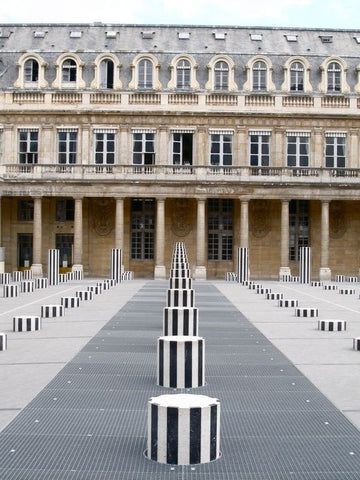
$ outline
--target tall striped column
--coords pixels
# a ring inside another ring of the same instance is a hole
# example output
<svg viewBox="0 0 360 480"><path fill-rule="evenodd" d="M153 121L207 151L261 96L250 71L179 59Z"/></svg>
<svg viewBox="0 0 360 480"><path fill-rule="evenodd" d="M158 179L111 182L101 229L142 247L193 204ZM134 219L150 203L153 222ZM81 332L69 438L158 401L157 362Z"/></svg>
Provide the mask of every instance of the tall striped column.
<svg viewBox="0 0 360 480"><path fill-rule="evenodd" d="M237 278L239 283L250 280L249 279L249 257L248 248L246 247L240 247L239 249L238 247L237 264Z"/></svg>
<svg viewBox="0 0 360 480"><path fill-rule="evenodd" d="M49 249L48 254L48 283L50 286L53 285L58 285L59 283L59 250L57 249Z"/></svg>
<svg viewBox="0 0 360 480"><path fill-rule="evenodd" d="M111 276L110 278L114 280L118 283L121 283L121 273L122 257L122 253L121 249L117 248L115 248L111 250Z"/></svg>
<svg viewBox="0 0 360 480"><path fill-rule="evenodd" d="M205 342L202 337L192 336L165 336L158 339L158 373L157 377L158 385L170 388L194 388L203 386L205 383Z"/></svg>
<svg viewBox="0 0 360 480"><path fill-rule="evenodd" d="M203 395L176 394L174 395L167 395L151 398L148 404L148 433L147 456L151 459L163 464L182 465L187 465L205 463L218 459L220 455L220 403L218 399L208 397Z"/></svg>
<svg viewBox="0 0 360 480"><path fill-rule="evenodd" d="M311 279L311 248L309 247L300 247L300 262L299 267L300 279L300 283L306 283L304 284L310 283Z"/></svg>

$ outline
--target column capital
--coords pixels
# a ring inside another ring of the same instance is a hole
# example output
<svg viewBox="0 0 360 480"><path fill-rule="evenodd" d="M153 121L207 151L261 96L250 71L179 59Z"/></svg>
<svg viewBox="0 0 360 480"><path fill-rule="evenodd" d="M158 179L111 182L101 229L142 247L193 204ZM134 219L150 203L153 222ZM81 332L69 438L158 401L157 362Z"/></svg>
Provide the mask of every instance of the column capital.
<svg viewBox="0 0 360 480"><path fill-rule="evenodd" d="M80 195L74 195L72 196L75 201L78 200L83 200L84 198L84 196Z"/></svg>

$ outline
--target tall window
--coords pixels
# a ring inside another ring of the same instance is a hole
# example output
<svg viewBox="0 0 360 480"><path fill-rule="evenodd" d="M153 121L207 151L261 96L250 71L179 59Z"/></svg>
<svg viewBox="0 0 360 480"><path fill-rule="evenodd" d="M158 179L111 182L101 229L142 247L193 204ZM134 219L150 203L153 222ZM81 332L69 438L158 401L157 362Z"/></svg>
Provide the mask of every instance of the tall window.
<svg viewBox="0 0 360 480"><path fill-rule="evenodd" d="M143 89L152 89L153 87L153 66L152 62L148 59L141 59L138 65L138 88Z"/></svg>
<svg viewBox="0 0 360 480"><path fill-rule="evenodd" d="M114 63L113 61L109 59L104 59L100 64L100 88L103 89L113 89L114 87Z"/></svg>
<svg viewBox="0 0 360 480"><path fill-rule="evenodd" d="M133 199L131 205L131 258L135 260L150 260L154 258L154 236L155 214L155 202L151 199Z"/></svg>
<svg viewBox="0 0 360 480"><path fill-rule="evenodd" d="M114 164L115 158L115 132L94 132L95 138L95 164Z"/></svg>
<svg viewBox="0 0 360 480"><path fill-rule="evenodd" d="M69 198L71 199L57 199L56 202L56 222L59 222L74 221L74 207L75 203L74 199Z"/></svg>
<svg viewBox="0 0 360 480"><path fill-rule="evenodd" d="M290 71L290 91L299 92L303 92L304 90L304 67L302 63L298 62L294 62L291 64Z"/></svg>
<svg viewBox="0 0 360 480"><path fill-rule="evenodd" d="M62 64L62 82L67 83L76 82L77 78L77 66L76 62L72 59L66 59Z"/></svg>
<svg viewBox="0 0 360 480"><path fill-rule="evenodd" d="M59 164L76 164L77 146L77 131L68 131L64 130L58 132L58 158Z"/></svg>
<svg viewBox="0 0 360 480"><path fill-rule="evenodd" d="M265 133L254 133L256 132L250 134L250 166L270 166L270 135Z"/></svg>
<svg viewBox="0 0 360 480"><path fill-rule="evenodd" d="M28 268L32 266L33 260L33 233L17 233L17 261L18 267L24 267Z"/></svg>
<svg viewBox="0 0 360 480"><path fill-rule="evenodd" d="M21 222L24 221L33 221L34 213L34 204L33 200L29 199L19 199L17 203L17 220Z"/></svg>
<svg viewBox="0 0 360 480"><path fill-rule="evenodd" d="M39 63L34 59L27 59L24 65L24 81L26 84L37 83L39 79Z"/></svg>
<svg viewBox="0 0 360 480"><path fill-rule="evenodd" d="M252 71L253 75L253 90L256 91L266 91L267 89L267 83L266 79L267 73L267 67L264 61L258 61L254 63Z"/></svg>
<svg viewBox="0 0 360 480"><path fill-rule="evenodd" d="M304 200L298 201L292 200L289 204L289 258L293 261L299 261L300 255L299 256L300 248L309 246L309 202Z"/></svg>
<svg viewBox="0 0 360 480"><path fill-rule="evenodd" d="M327 72L327 92L330 93L336 93L341 92L341 66L336 62L332 62L328 65Z"/></svg>
<svg viewBox="0 0 360 480"><path fill-rule="evenodd" d="M74 239L74 234L56 234L56 246L55 248L59 250L59 257L60 267L66 268L72 266L72 255Z"/></svg>
<svg viewBox="0 0 360 480"><path fill-rule="evenodd" d="M24 164L36 164L38 161L38 130L24 129L19 131L19 163Z"/></svg>
<svg viewBox="0 0 360 480"><path fill-rule="evenodd" d="M229 86L229 65L224 61L219 61L215 63L214 68L214 89L217 90L228 90Z"/></svg>
<svg viewBox="0 0 360 480"><path fill-rule="evenodd" d="M328 168L345 168L346 152L346 136L344 135L339 136L331 135L326 135L325 160L325 166Z"/></svg>
<svg viewBox="0 0 360 480"><path fill-rule="evenodd" d="M214 133L210 135L211 148L210 146L210 166L232 166L232 135L225 133Z"/></svg>
<svg viewBox="0 0 360 480"><path fill-rule="evenodd" d="M291 133L287 135L287 166L292 167L308 167L310 158L310 136L306 134L297 133L291 134Z"/></svg>
<svg viewBox="0 0 360 480"><path fill-rule="evenodd" d="M2 163L3 157L3 131L4 130L0 129L0 164Z"/></svg>
<svg viewBox="0 0 360 480"><path fill-rule="evenodd" d="M182 89L185 90L190 89L191 81L191 66L189 61L185 59L180 59L176 66L176 84L178 89Z"/></svg>
<svg viewBox="0 0 360 480"><path fill-rule="evenodd" d="M229 199L208 199L208 260L232 260L233 238L233 201Z"/></svg>
<svg viewBox="0 0 360 480"><path fill-rule="evenodd" d="M193 151L193 133L189 133L173 132L172 153L173 165L192 165Z"/></svg>
<svg viewBox="0 0 360 480"><path fill-rule="evenodd" d="M155 163L155 146L154 148L155 134L153 133L140 132L133 134L133 165L151 165Z"/></svg>

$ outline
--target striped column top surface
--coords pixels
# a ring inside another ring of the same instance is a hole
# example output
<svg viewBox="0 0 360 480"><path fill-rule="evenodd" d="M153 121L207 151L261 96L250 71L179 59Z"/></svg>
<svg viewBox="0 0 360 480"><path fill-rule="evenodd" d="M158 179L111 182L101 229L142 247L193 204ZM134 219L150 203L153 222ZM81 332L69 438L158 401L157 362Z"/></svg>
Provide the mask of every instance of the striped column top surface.
<svg viewBox="0 0 360 480"><path fill-rule="evenodd" d="M182 335L176 336L172 336L168 335L170 336L165 336L159 337L159 340L161 340L169 342L173 341L178 342L189 342L193 341L194 342L202 340L204 340L204 338L199 336L180 336Z"/></svg>
<svg viewBox="0 0 360 480"><path fill-rule="evenodd" d="M216 398L212 398L204 395L184 394L170 394L166 395L162 395L157 397L151 397L150 402L157 405L161 407L183 408L187 409L192 408L203 408L214 405L220 405L220 401Z"/></svg>

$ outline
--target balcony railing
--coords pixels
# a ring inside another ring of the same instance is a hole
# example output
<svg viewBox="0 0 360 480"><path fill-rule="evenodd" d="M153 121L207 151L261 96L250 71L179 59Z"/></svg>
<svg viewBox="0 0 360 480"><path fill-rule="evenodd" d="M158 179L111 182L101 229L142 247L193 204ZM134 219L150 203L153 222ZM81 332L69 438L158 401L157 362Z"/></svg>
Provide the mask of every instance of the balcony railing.
<svg viewBox="0 0 360 480"><path fill-rule="evenodd" d="M330 168L269 167L233 166L190 166L168 165L55 165L37 164L33 165L13 164L0 166L0 178L4 181L48 181L56 180L79 181L85 180L100 181L122 181L126 182L130 180L145 181L171 181L202 182L211 181L258 183L336 183L359 183L360 175L360 169L346 168L342 169Z"/></svg>

